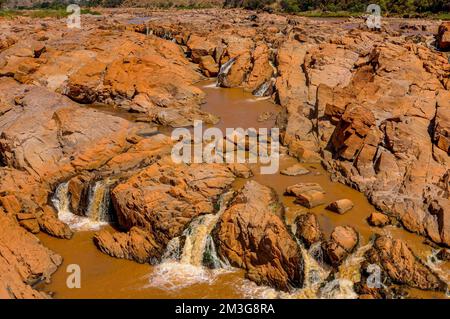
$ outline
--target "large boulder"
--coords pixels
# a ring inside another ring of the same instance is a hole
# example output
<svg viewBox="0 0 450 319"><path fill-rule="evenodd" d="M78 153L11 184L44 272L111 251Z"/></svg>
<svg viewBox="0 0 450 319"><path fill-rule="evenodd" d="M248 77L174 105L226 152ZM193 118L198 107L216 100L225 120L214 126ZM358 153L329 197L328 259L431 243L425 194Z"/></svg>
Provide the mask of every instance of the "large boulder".
<svg viewBox="0 0 450 319"><path fill-rule="evenodd" d="M293 176L308 174L309 172L309 170L305 168L302 164L298 163L288 167L280 172L282 175Z"/></svg>
<svg viewBox="0 0 450 319"><path fill-rule="evenodd" d="M312 208L321 205L325 203L325 193L320 185L316 183L299 183L288 187L287 188L285 193L288 195L292 195L296 197L295 203L297 203L308 208Z"/></svg>
<svg viewBox="0 0 450 319"><path fill-rule="evenodd" d="M270 54L268 46L264 43L256 44L256 47L253 52L252 55L253 64L252 69L249 73L244 85L245 90L252 92L255 92L265 84L269 82L274 72L274 69L271 64L270 59ZM266 92L261 92L262 95Z"/></svg>
<svg viewBox="0 0 450 319"><path fill-rule="evenodd" d="M323 234L320 228L316 215L311 213L304 214L298 215L295 221L296 229L296 235L305 245L308 249L312 245L323 240Z"/></svg>
<svg viewBox="0 0 450 319"><path fill-rule="evenodd" d="M20 85L8 79L1 79L0 84L0 96L13 105L12 109L0 118L0 153L5 165L26 171L35 178L50 184L54 183L72 174L78 170L93 169L100 167L115 155L124 151L129 144L126 139L131 129L130 123L126 120L90 109L82 108L65 97L40 87Z"/></svg>
<svg viewBox="0 0 450 319"><path fill-rule="evenodd" d="M320 144L323 151L325 165L333 174L334 179L347 183L364 192L378 209L399 220L408 230L427 236L435 242L448 245L447 217L449 213L445 201L448 196L448 187L445 182L449 164L448 149L448 93L444 87L444 79L448 76L450 69L447 59L420 46L386 43L373 48L366 58L370 64L364 63L358 64L348 86L331 88L324 85L318 89L318 127Z"/></svg>
<svg viewBox="0 0 450 319"><path fill-rule="evenodd" d="M282 206L273 190L254 181L249 181L243 187L220 218L214 233L215 240L219 255L229 261L232 265L245 269L247 273L247 277L257 283L271 286L286 291L296 287L301 287L303 283L303 262L299 248L289 232L281 218Z"/></svg>
<svg viewBox="0 0 450 319"><path fill-rule="evenodd" d="M46 294L35 290L32 286L42 280L49 280L51 274L55 272L57 268L62 262L62 258L53 252L42 246L38 239L17 224L11 216L6 216L0 207L0 246L0 299L34 299L49 298Z"/></svg>
<svg viewBox="0 0 450 319"><path fill-rule="evenodd" d="M368 262L380 266L384 274L390 278L395 284L404 284L416 288L427 290L438 290L443 291L447 288L445 283L411 251L405 242L385 236L379 236L375 241L372 248L366 252L365 256Z"/></svg>
<svg viewBox="0 0 450 319"><path fill-rule="evenodd" d="M209 56L213 56L216 48L216 45L210 41L206 38L200 36L194 35L192 35L187 42L187 46L191 53L191 57L194 62L198 63L200 62L202 57Z"/></svg>
<svg viewBox="0 0 450 319"><path fill-rule="evenodd" d="M344 214L353 208L354 205L352 201L348 199L341 199L333 202L328 205L327 208L328 209L335 212L340 214Z"/></svg>
<svg viewBox="0 0 450 319"><path fill-rule="evenodd" d="M436 35L437 44L438 48L442 50L450 50L450 22L443 22L439 27L437 37Z"/></svg>
<svg viewBox="0 0 450 319"><path fill-rule="evenodd" d="M101 233L96 236L96 243L102 251L113 256L132 259L142 262L160 258L168 242L172 239L181 235L183 231L193 218L203 214L210 214L216 211L216 203L220 195L230 187L235 177L225 164L194 164L190 165L174 164L168 156L158 162L136 173L127 180L117 185L111 192L112 199L117 215L118 224L124 231L131 231L127 234L115 234ZM145 243L145 249L136 251L132 245L136 240Z"/></svg>
<svg viewBox="0 0 450 319"><path fill-rule="evenodd" d="M155 240L155 239L151 233L137 227L132 227L130 231L126 233L118 232L112 233L106 230L103 230L95 234L93 240L100 251L113 257L127 259L136 261L140 263L153 263L157 258L157 257L163 253L163 249Z"/></svg>
<svg viewBox="0 0 450 319"><path fill-rule="evenodd" d="M340 265L347 256L354 251L357 246L359 242L359 236L355 229L349 226L336 226L332 232L329 240L323 242L322 247L326 255L327 260L334 266Z"/></svg>

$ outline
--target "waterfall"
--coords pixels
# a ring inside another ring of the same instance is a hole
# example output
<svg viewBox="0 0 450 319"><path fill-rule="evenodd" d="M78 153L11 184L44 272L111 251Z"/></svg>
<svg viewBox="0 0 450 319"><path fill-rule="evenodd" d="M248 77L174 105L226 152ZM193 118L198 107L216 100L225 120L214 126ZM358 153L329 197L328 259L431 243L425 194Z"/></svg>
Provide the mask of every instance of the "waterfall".
<svg viewBox="0 0 450 319"><path fill-rule="evenodd" d="M109 211L110 209L110 204L109 187L112 181L108 180L100 180L95 183L93 187L90 188L89 193L89 203L86 214L92 221L98 222L107 221L111 221L111 215Z"/></svg>
<svg viewBox="0 0 450 319"><path fill-rule="evenodd" d="M254 96L258 97L262 97L266 96L266 94L270 89L272 85L274 82L274 78L271 78L258 87L253 93Z"/></svg>
<svg viewBox="0 0 450 319"><path fill-rule="evenodd" d="M328 278L330 271L322 266L318 261L315 255L321 254L321 243L319 242L311 246L308 251L297 238L297 243L299 246L301 251L303 262L304 283L302 288L298 290L291 294L282 296L284 298L293 298L302 299L317 298L318 292L321 285L324 281Z"/></svg>
<svg viewBox="0 0 450 319"><path fill-rule="evenodd" d="M215 244L212 236L208 235L206 239L206 244L203 256L203 264L208 267L212 269L220 269L218 268L227 269L231 269L231 266L228 260L223 260L218 256Z"/></svg>
<svg viewBox="0 0 450 319"><path fill-rule="evenodd" d="M100 186L94 187L92 191L90 191L89 201L88 210L85 216L80 216L72 213L70 209L70 196L68 188L68 182L64 182L57 187L51 200L58 213L58 218L69 226L71 229L80 231L95 230L107 224L105 216L108 216L109 202L109 192L105 190L105 188Z"/></svg>
<svg viewBox="0 0 450 319"><path fill-rule="evenodd" d="M235 61L235 58L232 58L229 60L220 67L219 73L217 77L217 86L221 86L224 82L231 68Z"/></svg>
<svg viewBox="0 0 450 319"><path fill-rule="evenodd" d="M365 259L364 255L372 246L372 242L358 248L354 253L347 257L347 259L339 266L338 270L338 274L339 278L349 280L353 282L359 282L361 279L360 272L360 268L362 263Z"/></svg>
<svg viewBox="0 0 450 319"><path fill-rule="evenodd" d="M174 238L169 242L163 255L161 263L156 266L149 278L149 282L148 287L156 287L169 290L181 289L188 286L199 283L213 283L219 275L230 271L227 263L221 260L217 255L211 233L221 215L225 210L229 201L234 193L233 191L229 191L221 196L219 200L220 207L218 212L214 214L201 215L195 218L183 232L181 236ZM208 266L215 269L209 269L203 266L204 262ZM184 246L180 247L184 240Z"/></svg>
<svg viewBox="0 0 450 319"><path fill-rule="evenodd" d="M363 261L365 260L364 255L371 247L373 243L370 243L360 247L341 264L338 269L338 272L335 279L327 283L320 291L320 297L326 299L356 299L359 297L354 290L353 285L361 280L360 268Z"/></svg>
<svg viewBox="0 0 450 319"><path fill-rule="evenodd" d="M445 267L445 262L439 259L437 256L440 250L438 249L433 249L430 253L426 258L425 264L443 281L446 282L447 286L450 286L450 274L446 268Z"/></svg>
<svg viewBox="0 0 450 319"><path fill-rule="evenodd" d="M211 266L210 262L216 265L227 265L219 259L217 255L214 243L210 235L218 220L225 210L228 202L234 193L233 191L229 191L221 196L219 200L219 209L217 213L204 215L195 218L185 230L182 235L184 238L184 245L181 252L180 261L181 263L190 264L197 266L202 266L205 259Z"/></svg>
<svg viewBox="0 0 450 319"><path fill-rule="evenodd" d="M51 200L58 213L58 218L64 222L66 222L75 215L70 212L70 208L69 207L70 201L68 191L68 184L67 182L59 185L58 186L55 191L54 195Z"/></svg>
<svg viewBox="0 0 450 319"><path fill-rule="evenodd" d="M353 282L347 279L334 279L326 284L321 290L321 294L320 295L322 299L357 299L358 295L354 291L353 286Z"/></svg>

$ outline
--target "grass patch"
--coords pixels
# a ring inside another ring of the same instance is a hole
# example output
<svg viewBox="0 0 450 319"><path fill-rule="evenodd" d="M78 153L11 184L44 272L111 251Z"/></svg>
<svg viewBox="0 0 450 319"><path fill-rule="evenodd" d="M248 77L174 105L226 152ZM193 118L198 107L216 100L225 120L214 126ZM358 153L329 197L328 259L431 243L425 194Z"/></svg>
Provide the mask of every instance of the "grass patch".
<svg viewBox="0 0 450 319"><path fill-rule="evenodd" d="M311 11L295 12L296 15L307 17L327 17L331 18L342 17L359 17L363 15L365 13L361 12L340 11L322 11L314 10L316 11Z"/></svg>
<svg viewBox="0 0 450 319"><path fill-rule="evenodd" d="M43 9L21 10L0 10L0 17L9 18L13 18L19 16L27 16L33 18L45 18L50 17L59 19L60 18L64 18L73 13L67 12L65 8L61 8L59 9ZM102 14L89 8L81 9L81 14L101 15Z"/></svg>
<svg viewBox="0 0 450 319"><path fill-rule="evenodd" d="M450 13L441 13L437 15L436 14L436 19L446 20L450 20Z"/></svg>
<svg viewBox="0 0 450 319"><path fill-rule="evenodd" d="M8 18L12 18L21 15L19 11L17 10L0 10L0 17Z"/></svg>

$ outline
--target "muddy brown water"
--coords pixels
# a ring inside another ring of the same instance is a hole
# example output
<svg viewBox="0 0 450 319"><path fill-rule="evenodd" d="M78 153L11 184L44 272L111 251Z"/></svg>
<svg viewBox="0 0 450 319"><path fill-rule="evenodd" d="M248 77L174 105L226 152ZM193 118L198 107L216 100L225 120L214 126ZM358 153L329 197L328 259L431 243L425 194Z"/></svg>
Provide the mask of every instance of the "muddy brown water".
<svg viewBox="0 0 450 319"><path fill-rule="evenodd" d="M237 298L270 297L274 295L271 289L257 286L244 278L244 272L240 270L210 270L203 267L167 262L154 266L110 257L100 252L92 242L94 231L78 231L71 240L58 239L42 234L38 236L44 245L58 253L64 258L63 264L52 277L50 283L40 284L38 288L51 293L54 298ZM318 182L326 192L326 202L344 198L352 200L355 206L348 214L340 215L326 210L324 205L311 209L318 217L323 231L328 236L336 225L350 225L358 231L361 237L361 245L367 244L374 233L385 233L406 241L410 248L425 261L432 255L433 251L431 247L425 244L423 238L397 227L389 226L382 229L370 227L366 221L367 217L375 210L363 194L340 183L332 182L328 173L318 164L304 164L310 170L309 174L295 177L278 174L268 175L260 175L258 163L250 165L255 175L252 179L273 188L278 194L286 209L285 219L288 225L294 220L296 215L309 210L293 203L294 198L282 195L287 187L299 182ZM233 128L248 128L273 127L275 122L274 118L264 122L258 122L258 116L264 112L278 113L281 108L267 99L256 98L240 89L228 89L216 88L213 81L205 81L198 84L207 94L206 103L202 106L204 110L219 116L222 120L215 126L223 130L228 127ZM81 288L67 288L66 281L69 275L66 271L68 264L78 264L81 269ZM416 289L409 289L410 296L416 298L445 298L444 293L427 292ZM441 263L435 269L449 281L450 263ZM297 162L293 157L282 156L280 160L280 170ZM235 189L241 187L247 180L237 179L234 185Z"/></svg>

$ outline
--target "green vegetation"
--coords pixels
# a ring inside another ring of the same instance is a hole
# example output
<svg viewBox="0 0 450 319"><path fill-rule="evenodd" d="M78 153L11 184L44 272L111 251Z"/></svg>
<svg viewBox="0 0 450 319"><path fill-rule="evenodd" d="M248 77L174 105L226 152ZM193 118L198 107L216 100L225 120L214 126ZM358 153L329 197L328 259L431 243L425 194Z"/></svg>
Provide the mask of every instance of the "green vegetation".
<svg viewBox="0 0 450 319"><path fill-rule="evenodd" d="M72 13L66 11L66 8L61 8L59 9L33 9L27 10L23 9L11 10L0 10L0 17L9 18L20 16L26 16L34 18L44 18L48 17L59 18L63 18L68 16ZM100 13L92 10L88 8L81 9L81 14L85 14L100 15Z"/></svg>
<svg viewBox="0 0 450 319"><path fill-rule="evenodd" d="M450 20L450 13L440 13L435 16L437 19L446 20Z"/></svg>
<svg viewBox="0 0 450 319"><path fill-rule="evenodd" d="M450 0L380 0L376 1L372 0L280 0L225 0L225 6L232 7L242 7L250 9L263 9L267 8L276 9L291 13L298 13L302 15L318 17L333 17L350 16L365 12L368 5L373 3L378 4L381 8L382 15L391 15L409 17L434 16L448 20L450 13Z"/></svg>
<svg viewBox="0 0 450 319"><path fill-rule="evenodd" d="M333 11L323 11L315 10L313 11L309 11L293 12L298 15L308 17L357 17L361 15L363 13L359 12L341 11L331 12Z"/></svg>

